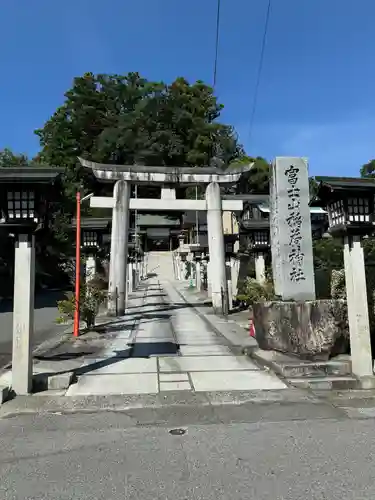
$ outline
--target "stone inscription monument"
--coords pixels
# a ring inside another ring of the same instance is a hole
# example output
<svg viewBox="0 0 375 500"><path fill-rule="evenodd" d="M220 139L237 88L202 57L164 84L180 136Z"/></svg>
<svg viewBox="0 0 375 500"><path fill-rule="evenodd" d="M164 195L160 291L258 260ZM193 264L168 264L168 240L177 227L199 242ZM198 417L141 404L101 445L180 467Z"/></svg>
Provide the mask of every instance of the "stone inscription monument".
<svg viewBox="0 0 375 500"><path fill-rule="evenodd" d="M270 190L270 205L271 209L270 228L273 274L275 293L283 300L293 300L297 301L314 300L315 296L311 224L309 204L309 188L307 159L292 157L276 157L272 164Z"/></svg>

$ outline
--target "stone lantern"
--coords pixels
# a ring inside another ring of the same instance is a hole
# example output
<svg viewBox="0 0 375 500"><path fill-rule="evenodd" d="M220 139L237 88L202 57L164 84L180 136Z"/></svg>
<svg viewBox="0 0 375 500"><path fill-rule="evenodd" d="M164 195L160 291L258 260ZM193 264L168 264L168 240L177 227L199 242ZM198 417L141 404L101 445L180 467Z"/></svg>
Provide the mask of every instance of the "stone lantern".
<svg viewBox="0 0 375 500"><path fill-rule="evenodd" d="M44 167L10 167L8 168L0 168L0 225L7 230L9 234L15 234L14 292L13 327L12 372L12 390L18 394L27 394L31 392L32 386L32 346L34 323L35 262L35 233L48 224L48 205L50 201L56 201L58 194L57 185L63 169Z"/></svg>
<svg viewBox="0 0 375 500"><path fill-rule="evenodd" d="M234 246L235 242L239 239L237 234L225 234L224 237L225 250L226 260L230 259L233 256L234 252Z"/></svg>
<svg viewBox="0 0 375 500"><path fill-rule="evenodd" d="M203 253L204 248L202 245L196 244L190 246L190 250L193 256L193 260L195 264L195 274L196 288L199 292L202 289L203 285L204 279L202 280L203 271L202 266L202 259L204 254Z"/></svg>
<svg viewBox="0 0 375 500"><path fill-rule="evenodd" d="M373 386L373 366L371 349L364 255L361 241L362 237L372 235L374 230L374 209L375 181L371 179L318 177L316 179L319 183L317 198L321 204L328 211L329 225L329 232L334 236L344 237L344 260L347 302L350 337L352 368L353 374L362 380L364 386Z"/></svg>
<svg viewBox="0 0 375 500"><path fill-rule="evenodd" d="M270 220L269 216L270 212L269 205L269 201L265 199L259 200L255 199L249 201L245 206L240 221L241 230L245 234L245 238L247 243L245 251L254 256L256 278L259 283L265 282L265 263L266 257L269 252L271 247L270 242Z"/></svg>
<svg viewBox="0 0 375 500"><path fill-rule="evenodd" d="M109 230L110 220L106 218L85 217L81 219L81 251L84 256L85 262L85 271L86 283L93 279L96 273L98 254L105 248L105 241L109 236ZM76 229L76 220L74 219L71 226Z"/></svg>
<svg viewBox="0 0 375 500"><path fill-rule="evenodd" d="M133 240L133 242L128 243L128 255L127 262L128 270L127 277L128 275L127 284L127 294L128 294L134 291L138 284L138 249L136 245Z"/></svg>
<svg viewBox="0 0 375 500"><path fill-rule="evenodd" d="M268 221L253 221L252 226L248 228L248 252L254 255L256 280L260 283L264 283L265 279L266 268L265 264L267 256L270 250L270 233Z"/></svg>
<svg viewBox="0 0 375 500"><path fill-rule="evenodd" d="M256 227L249 231L248 240L248 248L250 252L268 252L270 248L270 236L269 227L260 228L262 227Z"/></svg>
<svg viewBox="0 0 375 500"><path fill-rule="evenodd" d="M371 234L374 229L374 205L375 181L368 179L363 179L316 177L320 182L318 194L319 200L325 204L328 213L329 227L329 232L334 235L345 235L359 236Z"/></svg>

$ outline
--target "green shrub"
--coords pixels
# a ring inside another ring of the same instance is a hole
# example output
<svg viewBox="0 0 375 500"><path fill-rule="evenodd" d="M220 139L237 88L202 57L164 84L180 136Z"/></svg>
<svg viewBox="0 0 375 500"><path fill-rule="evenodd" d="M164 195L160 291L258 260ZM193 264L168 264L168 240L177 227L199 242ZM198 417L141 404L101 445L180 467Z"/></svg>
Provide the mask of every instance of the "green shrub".
<svg viewBox="0 0 375 500"><path fill-rule="evenodd" d="M338 269L340 270L333 269L331 272L331 299L346 299L346 292L345 273L344 269Z"/></svg>
<svg viewBox="0 0 375 500"><path fill-rule="evenodd" d="M237 300L245 303L249 306L255 302L259 302L273 300L275 296L273 285L272 281L267 280L262 284L257 281L251 277L247 277L243 281L239 283L239 292L237 296Z"/></svg>
<svg viewBox="0 0 375 500"><path fill-rule="evenodd" d="M96 276L88 283L82 284L80 290L80 319L86 323L87 328L92 328L95 324L95 319L99 312L100 306L103 305L106 299L106 290L105 281L101 276ZM65 300L58 301L57 305L60 315L57 319L57 323L64 323L69 320L73 320L76 307L75 295L71 292L67 292Z"/></svg>

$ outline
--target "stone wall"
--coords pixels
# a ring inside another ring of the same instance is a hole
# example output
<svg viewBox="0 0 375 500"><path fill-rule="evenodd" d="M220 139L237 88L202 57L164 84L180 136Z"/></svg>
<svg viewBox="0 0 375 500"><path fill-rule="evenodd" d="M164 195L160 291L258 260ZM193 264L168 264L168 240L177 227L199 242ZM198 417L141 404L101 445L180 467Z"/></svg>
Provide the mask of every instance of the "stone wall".
<svg viewBox="0 0 375 500"><path fill-rule="evenodd" d="M261 349L278 351L295 354L304 359L327 359L332 356L349 352L349 333L346 300L316 300L302 302L282 301L259 302L253 304L253 313L256 338Z"/></svg>

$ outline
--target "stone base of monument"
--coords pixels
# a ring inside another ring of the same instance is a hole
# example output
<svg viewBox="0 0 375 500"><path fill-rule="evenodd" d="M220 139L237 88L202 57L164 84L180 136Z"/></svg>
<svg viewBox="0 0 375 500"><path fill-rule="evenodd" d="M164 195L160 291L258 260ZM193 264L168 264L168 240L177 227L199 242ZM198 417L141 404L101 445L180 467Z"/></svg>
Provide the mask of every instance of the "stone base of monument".
<svg viewBox="0 0 375 500"><path fill-rule="evenodd" d="M258 364L265 366L280 376L289 386L301 389L310 389L316 391L335 390L374 389L375 377L368 377L361 379L356 378L351 371L351 365L350 356L346 355L342 356L338 356L328 361L313 361L303 360L293 355L288 355L280 352L268 350L268 351L257 348L249 351L249 356L253 358Z"/></svg>
<svg viewBox="0 0 375 500"><path fill-rule="evenodd" d="M315 300L302 302L282 301L276 301L257 303L253 304L253 317L258 345L262 350L273 350L295 355L301 359L326 361L334 355L349 353L349 333L346 300Z"/></svg>

